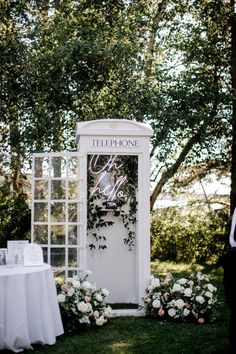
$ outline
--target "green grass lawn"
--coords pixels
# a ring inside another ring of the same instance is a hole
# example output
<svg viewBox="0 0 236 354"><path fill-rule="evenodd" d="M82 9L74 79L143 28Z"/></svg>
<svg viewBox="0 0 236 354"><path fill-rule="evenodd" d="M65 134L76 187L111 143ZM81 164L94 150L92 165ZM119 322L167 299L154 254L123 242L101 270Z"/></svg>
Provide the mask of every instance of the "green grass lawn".
<svg viewBox="0 0 236 354"><path fill-rule="evenodd" d="M144 317L137 318L129 317L112 318L108 323L102 327L92 329L81 333L77 336L67 337L64 335L57 339L57 343L53 346L34 346L34 354L44 354L49 353L62 354L91 354L96 353L107 354L105 353L134 354L145 353L150 354L154 353L159 354L224 354L228 353L228 319L229 313L228 308L225 302L222 283L223 271L222 267L218 266L205 266L154 262L152 265L152 274L157 275L161 275L170 272L178 278L199 270L208 275L212 283L217 286L219 299L216 314L217 318L215 322L211 324L194 324L163 322L158 322L157 320ZM32 353L32 351L25 351L25 353Z"/></svg>

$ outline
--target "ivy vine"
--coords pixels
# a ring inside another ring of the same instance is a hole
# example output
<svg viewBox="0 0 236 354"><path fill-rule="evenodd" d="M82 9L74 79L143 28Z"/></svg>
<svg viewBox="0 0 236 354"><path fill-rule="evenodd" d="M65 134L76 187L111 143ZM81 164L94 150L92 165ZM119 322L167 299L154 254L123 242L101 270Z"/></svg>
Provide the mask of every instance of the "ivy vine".
<svg viewBox="0 0 236 354"><path fill-rule="evenodd" d="M92 193L100 176L98 176L88 172L88 184L87 209L88 213L87 218L88 222L87 226L88 230L94 241L89 244L90 249L94 249L96 248L103 249L107 248L106 243L106 238L103 232L105 228L113 225L114 221L108 219L109 215L113 215L121 220L126 230L126 237L122 240L128 247L131 252L135 245L135 233L134 228L136 221L137 201L136 196L138 185L138 155L122 155L116 156L115 154L115 164L119 165L119 169L111 171L115 182L124 175L126 179L122 187L124 196L117 198L112 202L108 202L102 193ZM102 171L102 164L106 165L106 162L111 155L102 155L100 157L99 166ZM90 163L91 157L93 155L88 155L88 164ZM107 166L110 172L112 167Z"/></svg>

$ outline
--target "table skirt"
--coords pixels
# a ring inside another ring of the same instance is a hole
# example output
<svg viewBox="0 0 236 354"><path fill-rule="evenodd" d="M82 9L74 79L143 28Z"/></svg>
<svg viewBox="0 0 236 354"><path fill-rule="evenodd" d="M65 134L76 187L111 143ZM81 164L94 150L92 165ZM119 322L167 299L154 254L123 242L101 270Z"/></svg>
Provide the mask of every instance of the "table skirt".
<svg viewBox="0 0 236 354"><path fill-rule="evenodd" d="M18 270L14 268L6 269L6 275L0 268L0 349L8 349L18 353L24 349L32 349L32 344L35 343L53 345L56 341L56 336L63 334L63 328L57 297L55 284L52 271L50 265L44 265L40 267L22 267Z"/></svg>

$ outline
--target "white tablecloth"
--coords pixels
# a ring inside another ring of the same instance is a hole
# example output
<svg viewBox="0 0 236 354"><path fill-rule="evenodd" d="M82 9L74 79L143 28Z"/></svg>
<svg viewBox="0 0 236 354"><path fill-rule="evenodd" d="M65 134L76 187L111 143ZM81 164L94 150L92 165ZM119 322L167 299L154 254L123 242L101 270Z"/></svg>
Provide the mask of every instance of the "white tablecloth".
<svg viewBox="0 0 236 354"><path fill-rule="evenodd" d="M44 264L43 266L31 267L15 267L11 268L5 267L0 267L0 349L8 349L17 352L27 349L32 349L31 344L36 343L53 345L56 341L56 337L64 333L57 297L55 283L50 265Z"/></svg>

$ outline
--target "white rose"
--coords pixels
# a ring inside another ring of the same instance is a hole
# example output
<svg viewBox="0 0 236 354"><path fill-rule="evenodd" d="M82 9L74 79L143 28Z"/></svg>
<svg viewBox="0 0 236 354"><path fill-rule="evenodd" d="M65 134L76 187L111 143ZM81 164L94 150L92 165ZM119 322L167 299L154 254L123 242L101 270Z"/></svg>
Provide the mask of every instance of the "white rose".
<svg viewBox="0 0 236 354"><path fill-rule="evenodd" d="M149 284L148 290L149 292L153 292L152 291L154 288L154 286L150 285Z"/></svg>
<svg viewBox="0 0 236 354"><path fill-rule="evenodd" d="M75 292L74 288L72 287L70 287L67 292L68 296L72 296Z"/></svg>
<svg viewBox="0 0 236 354"><path fill-rule="evenodd" d="M95 313L93 314L95 319L97 319L99 316L99 312L97 310L93 312Z"/></svg>
<svg viewBox="0 0 236 354"><path fill-rule="evenodd" d="M108 295L109 297L110 293L107 289L103 288L101 291L103 295L107 297Z"/></svg>
<svg viewBox="0 0 236 354"><path fill-rule="evenodd" d="M196 295L196 300L198 303L203 304L205 302L205 298L204 300L203 296L199 295L197 297Z"/></svg>
<svg viewBox="0 0 236 354"><path fill-rule="evenodd" d="M173 286L172 291L175 292L180 292L182 288L180 284L175 283Z"/></svg>
<svg viewBox="0 0 236 354"><path fill-rule="evenodd" d="M91 284L89 282L85 281L84 281L81 286L84 290L89 290L91 288Z"/></svg>
<svg viewBox="0 0 236 354"><path fill-rule="evenodd" d="M100 317L96 319L96 325L98 326L102 326L104 323L104 318L105 317L101 316Z"/></svg>
<svg viewBox="0 0 236 354"><path fill-rule="evenodd" d="M79 305L78 303L77 307L80 312L85 313L87 312L87 308L89 308L87 306L88 304L84 302L79 302Z"/></svg>
<svg viewBox="0 0 236 354"><path fill-rule="evenodd" d="M78 279L74 279L72 282L73 287L75 288L79 288L80 286L80 281Z"/></svg>
<svg viewBox="0 0 236 354"><path fill-rule="evenodd" d="M86 303L87 307L87 312L92 312L93 310L92 305L90 303Z"/></svg>
<svg viewBox="0 0 236 354"><path fill-rule="evenodd" d="M217 290L213 285L209 283L208 285L207 283L207 287L210 292L213 292Z"/></svg>
<svg viewBox="0 0 236 354"><path fill-rule="evenodd" d="M185 303L184 302L182 299L179 299L175 300L175 306L179 309L183 308Z"/></svg>
<svg viewBox="0 0 236 354"><path fill-rule="evenodd" d="M149 282L151 282L154 278L154 276L152 274L149 278Z"/></svg>
<svg viewBox="0 0 236 354"><path fill-rule="evenodd" d="M184 295L187 297L191 297L192 293L192 289L190 288L186 288L184 291Z"/></svg>
<svg viewBox="0 0 236 354"><path fill-rule="evenodd" d="M111 317L112 312L112 308L109 306L107 306L104 310L104 316L109 317Z"/></svg>
<svg viewBox="0 0 236 354"><path fill-rule="evenodd" d="M206 291L205 294L206 297L210 298L214 297L213 296L212 292L208 291Z"/></svg>
<svg viewBox="0 0 236 354"><path fill-rule="evenodd" d="M203 274L201 272L197 272L197 279L199 280L203 280L204 278Z"/></svg>
<svg viewBox="0 0 236 354"><path fill-rule="evenodd" d="M67 283L72 283L73 279L72 277L68 277L66 280Z"/></svg>
<svg viewBox="0 0 236 354"><path fill-rule="evenodd" d="M85 273L85 275L89 276L93 274L93 272L89 270L86 270Z"/></svg>
<svg viewBox="0 0 236 354"><path fill-rule="evenodd" d="M98 302L102 302L103 301L103 297L98 293L98 295L97 293L95 297Z"/></svg>
<svg viewBox="0 0 236 354"><path fill-rule="evenodd" d="M186 284L187 280L184 278L182 278L178 280L178 283L182 285Z"/></svg>
<svg viewBox="0 0 236 354"><path fill-rule="evenodd" d="M65 295L61 294L58 294L57 297L59 303L61 303L65 302Z"/></svg>
<svg viewBox="0 0 236 354"><path fill-rule="evenodd" d="M155 308L160 308L161 304L159 300L157 299L156 299L152 302L152 306Z"/></svg>
<svg viewBox="0 0 236 354"><path fill-rule="evenodd" d="M81 323L83 323L90 324L90 320L87 316L83 316L79 321Z"/></svg>
<svg viewBox="0 0 236 354"><path fill-rule="evenodd" d="M189 315L190 314L190 310L186 308L185 308L183 312L183 313L185 317Z"/></svg>
<svg viewBox="0 0 236 354"><path fill-rule="evenodd" d="M176 310L174 308L170 308L168 311L168 315L171 317L175 317L176 315Z"/></svg>
<svg viewBox="0 0 236 354"><path fill-rule="evenodd" d="M159 287L160 286L160 282L159 278L155 278L151 280L151 286L155 288L155 287Z"/></svg>

